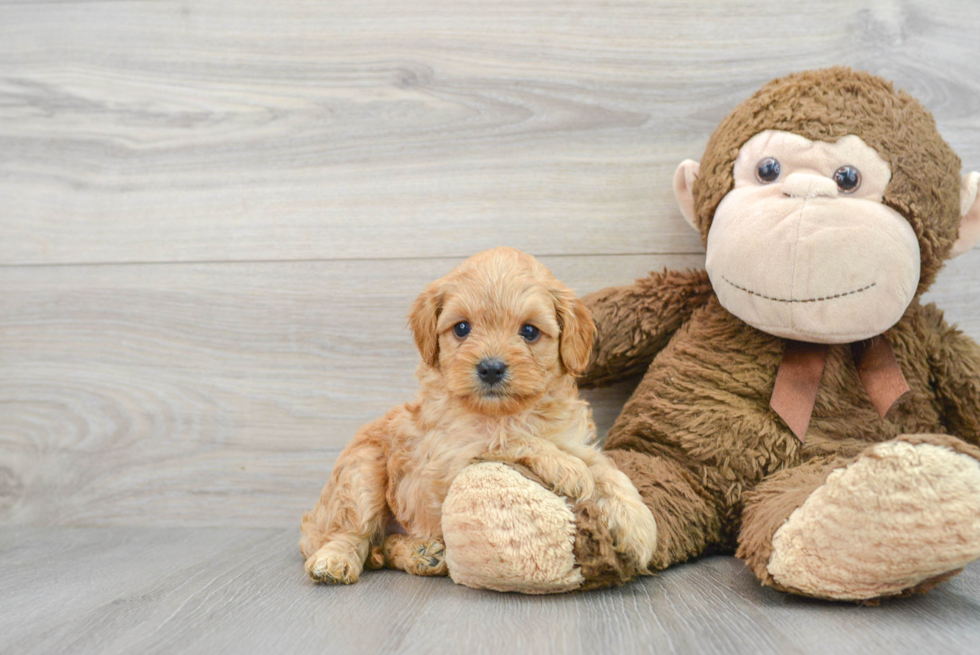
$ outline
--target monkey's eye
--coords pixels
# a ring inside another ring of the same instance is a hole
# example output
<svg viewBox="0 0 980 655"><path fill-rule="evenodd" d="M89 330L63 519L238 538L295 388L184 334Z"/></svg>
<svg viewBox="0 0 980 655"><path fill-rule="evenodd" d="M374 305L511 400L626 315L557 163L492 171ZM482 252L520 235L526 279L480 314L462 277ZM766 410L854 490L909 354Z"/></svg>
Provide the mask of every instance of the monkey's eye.
<svg viewBox="0 0 980 655"><path fill-rule="evenodd" d="M768 157L761 160L757 165L756 174L757 180L764 184L772 183L779 177L781 170L780 163L774 158Z"/></svg>
<svg viewBox="0 0 980 655"><path fill-rule="evenodd" d="M453 331L455 336L460 339L464 339L470 332L471 328L468 322L463 321L458 323L453 326Z"/></svg>
<svg viewBox="0 0 980 655"><path fill-rule="evenodd" d="M842 193L852 193L860 187L861 181L861 175L858 169L852 166L846 165L839 168L834 174L833 178Z"/></svg>
<svg viewBox="0 0 980 655"><path fill-rule="evenodd" d="M525 324L520 328L519 333L526 342L531 343L537 341L540 335L540 330L534 326L529 324Z"/></svg>

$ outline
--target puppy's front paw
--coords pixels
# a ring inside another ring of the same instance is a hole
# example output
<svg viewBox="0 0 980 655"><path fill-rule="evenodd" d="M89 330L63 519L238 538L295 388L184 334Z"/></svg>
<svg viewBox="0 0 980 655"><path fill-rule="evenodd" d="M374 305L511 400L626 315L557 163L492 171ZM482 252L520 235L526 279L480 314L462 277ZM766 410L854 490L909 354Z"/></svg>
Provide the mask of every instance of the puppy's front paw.
<svg viewBox="0 0 980 655"><path fill-rule="evenodd" d="M543 466L540 475L551 487L554 493L561 496L565 496L575 501L590 498L594 494L595 483L587 464L578 458L570 457L553 460L549 465Z"/></svg>
<svg viewBox="0 0 980 655"><path fill-rule="evenodd" d="M432 576L442 576L447 575L448 571L444 558L444 545L441 539L435 539L422 543L416 545L412 552L412 558L414 562L413 568L410 572L415 575Z"/></svg>
<svg viewBox="0 0 980 655"><path fill-rule="evenodd" d="M322 547L306 561L306 570L311 579L318 583L341 584L351 584L357 581L363 566L356 552L346 544L339 544L335 542L330 542Z"/></svg>
<svg viewBox="0 0 980 655"><path fill-rule="evenodd" d="M657 536L657 527L655 518L627 477L619 471L605 473L603 477L597 505L607 519L615 550L633 561L642 569L646 569L653 557L656 548Z"/></svg>
<svg viewBox="0 0 980 655"><path fill-rule="evenodd" d="M657 532L656 522L649 508L641 503L627 502L621 504L617 511L611 513L610 530L613 540L614 549L622 553L645 569L649 564L653 557L656 546Z"/></svg>
<svg viewBox="0 0 980 655"><path fill-rule="evenodd" d="M444 551L445 547L442 539L437 538L429 539L418 539L399 534L393 534L388 537L384 544L384 555L386 563L389 567L403 570L413 575L430 576L444 576L448 574Z"/></svg>

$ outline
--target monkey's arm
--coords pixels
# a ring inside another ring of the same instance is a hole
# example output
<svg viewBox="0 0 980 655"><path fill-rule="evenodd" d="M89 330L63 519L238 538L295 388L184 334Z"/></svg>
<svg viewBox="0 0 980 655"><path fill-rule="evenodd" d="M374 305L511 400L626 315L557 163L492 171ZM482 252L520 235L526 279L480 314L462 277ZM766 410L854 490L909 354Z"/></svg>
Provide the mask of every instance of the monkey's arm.
<svg viewBox="0 0 980 655"><path fill-rule="evenodd" d="M601 386L629 376L643 373L656 355L697 308L705 305L714 293L705 270L665 271L651 274L632 285L607 288L584 297L583 302L593 314L597 331L590 363L577 382L583 387Z"/></svg>
<svg viewBox="0 0 980 655"><path fill-rule="evenodd" d="M943 320L942 313L931 303L923 308L928 329L927 334L931 370L935 387L944 409L944 422L950 433L976 445L980 445L980 345L956 328L950 326Z"/></svg>

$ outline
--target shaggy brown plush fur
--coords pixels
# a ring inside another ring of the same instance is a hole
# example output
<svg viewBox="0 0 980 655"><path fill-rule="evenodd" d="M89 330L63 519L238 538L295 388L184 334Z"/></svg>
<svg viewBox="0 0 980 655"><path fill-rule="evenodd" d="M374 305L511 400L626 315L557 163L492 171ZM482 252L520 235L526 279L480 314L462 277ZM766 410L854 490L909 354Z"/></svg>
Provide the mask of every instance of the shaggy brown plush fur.
<svg viewBox="0 0 980 655"><path fill-rule="evenodd" d="M910 391L882 418L866 391L848 343L830 343L808 428L797 437L769 405L787 341L754 327L723 307L705 272L664 272L625 287L604 290L583 299L596 320L598 338L580 385L600 385L647 371L607 437L605 452L634 485L657 522L656 548L648 567L657 570L708 552L736 552L765 585L808 596L861 602L925 591L980 555L980 346L945 323L939 310L906 293L891 317L860 340L884 330ZM894 238L897 228L919 243L921 276L904 291L924 292L948 255L974 246L980 220L980 202L970 195L978 176L958 177L960 162L937 133L933 119L915 100L874 76L838 68L793 75L770 83L734 111L716 130L701 163L683 162L674 183L683 212L706 237L720 203L733 188L733 168L741 147L753 136L770 129L834 144L850 134L887 163L891 177L872 195L890 209L879 238ZM557 584L524 569L550 554L528 540L497 568L476 557L449 566L477 586L542 594L619 583L635 574L615 554L596 513L583 504L573 509L561 503L555 513L567 536L576 531L573 563L561 565ZM479 506L490 479L517 491L512 480L471 468L452 505L461 508L451 523L461 544L514 541L514 524L536 526L537 517L507 497L517 509L496 515L488 529L465 509ZM794 175L789 165L781 195L825 204L848 191L828 186L801 165L795 183L808 185L803 196L787 187ZM854 238L847 219L821 227L840 230L839 239ZM882 300L865 300L859 309L872 313ZM556 500L545 490L520 477L523 484ZM872 248L879 233L865 231ZM832 321L823 330L846 328ZM568 568L582 577L569 581ZM825 266L827 252L815 252Z"/></svg>
<svg viewBox="0 0 980 655"><path fill-rule="evenodd" d="M831 472L855 460L873 444L895 438L912 443L932 443L980 459L980 452L963 441L980 442L980 350L970 339L945 324L935 306L914 304L888 334L912 392L882 421L862 388L848 345L832 345L805 444L801 444L768 405L784 341L742 324L713 299L695 312L658 355L608 435L606 452L635 484L658 522L658 545L650 568L661 569L712 550L738 553L765 584L774 585L766 570L773 534ZM589 385L594 370L600 379L609 379L609 371L590 367L583 382ZM595 296L584 299L601 313Z"/></svg>
<svg viewBox="0 0 980 655"><path fill-rule="evenodd" d="M645 571L643 567L621 556L614 550L606 519L598 505L592 501L580 501L573 509L575 518L576 532L573 550L576 562L580 564L582 576L586 580L578 590L585 590L623 584Z"/></svg>
<svg viewBox="0 0 980 655"><path fill-rule="evenodd" d="M821 457L854 457L872 443L911 433L948 432L946 422L967 423L980 419L980 378L970 374L980 366L980 353L970 339L944 325L936 307L914 304L889 334L898 359L912 391L884 421L880 419L862 387L847 344L831 346L805 445L800 443L768 405L785 341L747 326L723 309L715 298L696 311L658 355L607 436L606 451L631 478L655 513L661 537L654 563L662 567L698 554L707 543L717 542L729 549L734 548L744 503L743 494L774 473ZM947 373L958 373L939 388L958 391L953 397L934 393L936 371L931 363L942 361ZM596 295L583 299L602 316ZM667 556L674 541L691 545ZM977 441L980 431L965 431L962 437ZM591 367L581 382L584 387L592 382ZM944 351L957 351L960 362L944 355ZM945 412L947 405L961 411Z"/></svg>
<svg viewBox="0 0 980 655"><path fill-rule="evenodd" d="M633 481L658 522L658 546L650 568L659 569L712 550L737 551L764 584L780 587L767 570L774 534L831 473L863 457L873 457L872 446L888 440L937 445L980 460L980 451L970 445L980 442L980 347L946 323L937 307L913 302L888 335L911 391L884 419L880 419L860 380L848 344L831 345L805 443L801 443L769 405L785 341L749 326L725 310L714 296L704 271L657 273L628 287L604 290L583 299L596 318L599 342L580 386L603 384L636 373L653 362L609 433L606 452ZM883 202L909 219L920 242L922 273L919 294L929 286L956 238L959 222L959 160L937 133L932 116L913 99L879 78L841 68L796 74L768 84L725 119L710 140L694 190L698 225L705 240L717 205L733 187L732 168L741 144L765 129L787 130L815 140L833 141L849 133L858 135L889 161L893 174ZM913 588L922 591L931 584L928 580Z"/></svg>
<svg viewBox="0 0 980 655"><path fill-rule="evenodd" d="M590 304L602 314L594 315L597 330L586 382L595 385L643 373L655 356L667 343L672 335L690 316L694 309L704 305L714 294L706 271L665 271L653 274L632 286L603 289L590 296Z"/></svg>

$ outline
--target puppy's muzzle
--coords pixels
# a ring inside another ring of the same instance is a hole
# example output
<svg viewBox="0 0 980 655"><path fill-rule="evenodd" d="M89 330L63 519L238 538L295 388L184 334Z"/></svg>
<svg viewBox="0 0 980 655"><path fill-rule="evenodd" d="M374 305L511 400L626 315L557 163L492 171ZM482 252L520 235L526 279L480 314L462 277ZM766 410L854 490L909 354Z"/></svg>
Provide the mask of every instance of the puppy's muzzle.
<svg viewBox="0 0 980 655"><path fill-rule="evenodd" d="M476 371L479 378L484 384L492 387L501 383L505 376L507 371L507 364L498 358L488 358L480 361L476 366Z"/></svg>

